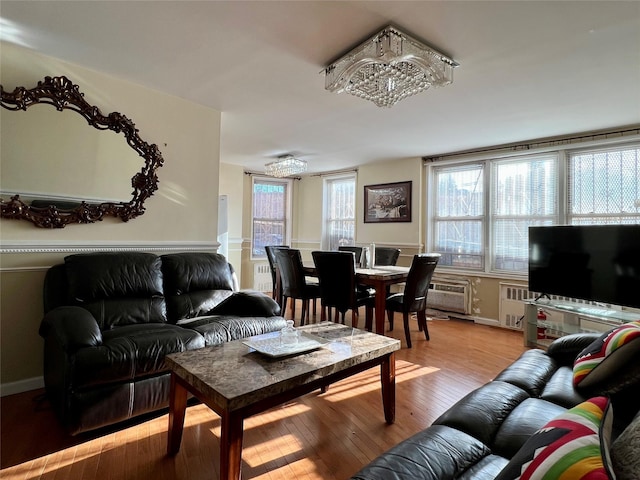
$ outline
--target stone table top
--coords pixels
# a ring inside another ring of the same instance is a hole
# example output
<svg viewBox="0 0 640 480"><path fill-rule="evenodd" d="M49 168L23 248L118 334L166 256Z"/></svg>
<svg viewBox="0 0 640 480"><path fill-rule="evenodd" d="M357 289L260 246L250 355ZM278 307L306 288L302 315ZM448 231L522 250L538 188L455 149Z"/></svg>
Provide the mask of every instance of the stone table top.
<svg viewBox="0 0 640 480"><path fill-rule="evenodd" d="M233 411L259 402L265 399L346 369L392 353L400 348L400 340L329 322L321 322L296 329L329 340L327 344L313 351L285 357L272 358L252 349L239 340L217 346L171 354L165 357L169 368L184 381L195 388L203 395L205 403L211 402L227 411ZM249 339L258 339L260 335Z"/></svg>

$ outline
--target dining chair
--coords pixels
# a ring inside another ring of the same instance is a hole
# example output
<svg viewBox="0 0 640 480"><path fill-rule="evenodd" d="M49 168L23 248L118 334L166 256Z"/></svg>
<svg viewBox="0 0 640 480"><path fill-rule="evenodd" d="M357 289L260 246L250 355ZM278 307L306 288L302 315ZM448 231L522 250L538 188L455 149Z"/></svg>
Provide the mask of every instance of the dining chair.
<svg viewBox="0 0 640 480"><path fill-rule="evenodd" d="M338 251L343 251L354 252L355 256L356 267L360 267L363 266L364 259L363 254L363 247L355 246L338 246Z"/></svg>
<svg viewBox="0 0 640 480"><path fill-rule="evenodd" d="M278 304L281 304L282 299L275 297L279 296L278 287L277 283L278 283L276 268L276 264L275 249L286 249L290 248L289 246L279 245L273 245L271 246L264 246L266 252L268 261L269 263L272 280L272 298L277 301Z"/></svg>
<svg viewBox="0 0 640 480"><path fill-rule="evenodd" d="M379 247L375 246L375 266L395 266L398 260L401 250L397 248L383 247Z"/></svg>
<svg viewBox="0 0 640 480"><path fill-rule="evenodd" d="M375 302L375 290L371 288L361 288L357 285L355 272L356 264L356 258L354 253L349 251L313 251L312 255L320 285L321 305L321 319L326 320L325 309L326 307L329 321L332 315L332 309L335 309L334 321L337 322L341 313L341 322L345 323L346 310L352 310L351 322L353 327L357 328L359 315L358 308L365 305L366 311L366 324L371 326L373 317L373 309Z"/></svg>
<svg viewBox="0 0 640 480"><path fill-rule="evenodd" d="M275 256L282 287L282 295L283 299L282 312L286 312L287 301L290 297L293 301L292 308L292 317L295 321L295 300L299 298L302 302L302 311L300 325L304 325L305 321L309 323L309 311L310 303L313 299L315 312L315 303L316 299L320 298L320 289L319 284L307 282L299 249L275 249Z"/></svg>
<svg viewBox="0 0 640 480"><path fill-rule="evenodd" d="M395 266L399 257L401 250L397 248L385 247L375 247L375 262L374 266ZM386 295L389 296L391 291L391 287L387 285L386 290Z"/></svg>
<svg viewBox="0 0 640 480"><path fill-rule="evenodd" d="M420 329L424 331L426 340L430 340L426 318L427 296L432 276L440 258L440 254L430 253L414 255L405 286L404 292L393 294L387 297L386 302L386 310L390 325L390 330L393 330L393 318L394 312L401 312L403 316L405 335L408 348L412 347L409 325L409 313L416 313Z"/></svg>

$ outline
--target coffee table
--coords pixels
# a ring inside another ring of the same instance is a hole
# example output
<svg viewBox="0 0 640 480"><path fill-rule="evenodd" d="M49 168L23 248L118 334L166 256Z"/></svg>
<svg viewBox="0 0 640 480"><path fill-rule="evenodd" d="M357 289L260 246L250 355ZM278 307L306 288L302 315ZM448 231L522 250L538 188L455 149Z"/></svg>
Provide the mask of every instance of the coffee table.
<svg viewBox="0 0 640 480"><path fill-rule="evenodd" d="M220 459L220 480L241 479L241 459L244 419L318 389L323 389L331 384L355 374L379 365L381 369L381 385L384 415L387 423L392 424L395 418L395 351L400 349L400 340L329 322L303 326L296 329L330 341L321 347L301 354L281 357L272 357L254 350L239 340L212 347L167 355L166 362L171 371L170 404L167 453L174 456L179 450L182 436L188 393L193 394L221 417ZM262 336L247 338L256 341Z"/></svg>

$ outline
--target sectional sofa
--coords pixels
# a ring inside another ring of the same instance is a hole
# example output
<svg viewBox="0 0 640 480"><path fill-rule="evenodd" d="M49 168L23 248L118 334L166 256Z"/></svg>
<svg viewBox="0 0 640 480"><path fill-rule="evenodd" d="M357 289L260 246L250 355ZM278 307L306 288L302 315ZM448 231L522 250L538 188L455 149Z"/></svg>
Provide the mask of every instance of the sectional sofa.
<svg viewBox="0 0 640 480"><path fill-rule="evenodd" d="M535 349L526 351L492 381L467 395L445 412L430 426L381 455L353 476L352 480L498 480L532 479L640 480L640 322L629 322L602 335L594 334L574 334L556 340L546 351Z"/></svg>

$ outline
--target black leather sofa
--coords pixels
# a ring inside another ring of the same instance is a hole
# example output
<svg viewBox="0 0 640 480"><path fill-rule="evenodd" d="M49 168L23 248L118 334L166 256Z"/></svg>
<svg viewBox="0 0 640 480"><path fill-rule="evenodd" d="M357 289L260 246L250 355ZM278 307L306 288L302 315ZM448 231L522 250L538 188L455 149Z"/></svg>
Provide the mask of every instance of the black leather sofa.
<svg viewBox="0 0 640 480"><path fill-rule="evenodd" d="M626 430L634 428L631 437L636 439L635 455L624 454L637 458L640 433L640 416L637 412L640 405L640 347L637 342L624 367L617 372L612 371L606 380L591 388L578 390L573 385L573 362L581 352L601 336L597 334L574 334L556 340L546 352L539 349L529 350L497 376L494 380L470 393L455 404L430 426L385 452L354 475L352 480L482 480L510 478L520 478L519 475L509 476L505 467L514 463L514 458L536 431L569 409L596 395L606 395L611 401L614 421L612 430L614 439ZM640 478L639 466L634 466L631 474L621 478ZM583 478L574 476L564 476L561 478Z"/></svg>
<svg viewBox="0 0 640 480"><path fill-rule="evenodd" d="M167 407L169 395L169 374L164 361L166 354L200 348L281 329L287 325L277 303L263 293L238 290L237 278L232 267L223 255L207 253L181 253L158 256L150 253L126 252L69 255L64 263L48 269L44 284L44 315L39 332L44 339L44 377L46 394L61 422L71 435L93 430Z"/></svg>

